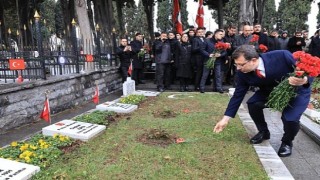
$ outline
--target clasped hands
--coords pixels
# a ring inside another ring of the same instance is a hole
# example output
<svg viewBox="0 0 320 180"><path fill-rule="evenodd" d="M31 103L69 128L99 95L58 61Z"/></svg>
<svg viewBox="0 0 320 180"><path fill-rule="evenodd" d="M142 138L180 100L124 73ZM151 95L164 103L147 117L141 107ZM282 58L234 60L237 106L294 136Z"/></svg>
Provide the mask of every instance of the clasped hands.
<svg viewBox="0 0 320 180"><path fill-rule="evenodd" d="M307 76L302 77L304 78L296 77L294 77L292 76L288 78L289 84L295 86L303 86L301 85L307 84L308 80Z"/></svg>
<svg viewBox="0 0 320 180"><path fill-rule="evenodd" d="M209 57L211 58L212 57L216 57L216 58L221 56L221 54L219 53L213 53L215 54L210 54Z"/></svg>

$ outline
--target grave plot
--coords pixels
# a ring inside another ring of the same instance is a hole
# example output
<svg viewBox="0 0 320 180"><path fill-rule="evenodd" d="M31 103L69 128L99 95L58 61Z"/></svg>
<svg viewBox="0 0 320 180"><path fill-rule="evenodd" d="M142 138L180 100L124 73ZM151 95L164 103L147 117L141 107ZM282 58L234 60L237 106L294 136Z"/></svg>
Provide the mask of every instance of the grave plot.
<svg viewBox="0 0 320 180"><path fill-rule="evenodd" d="M154 97L159 95L161 93L159 92L151 91L137 90L134 92L132 93L138 95L143 95L147 97Z"/></svg>
<svg viewBox="0 0 320 180"><path fill-rule="evenodd" d="M0 179L3 180L25 180L29 179L35 174L40 171L40 167L27 164L9 160L1 158L0 159Z"/></svg>
<svg viewBox="0 0 320 180"><path fill-rule="evenodd" d="M97 110L104 111L113 111L117 113L130 113L137 109L139 107L136 105L127 104L119 103L112 103L108 104L102 103L104 104L97 105L96 108Z"/></svg>
<svg viewBox="0 0 320 180"><path fill-rule="evenodd" d="M107 126L88 123L81 122L70 120L63 120L59 122L46 127L42 129L42 133L47 136L52 136L55 134L59 134L67 136L74 139L78 139L83 141L87 141L92 138L96 136L106 129L106 127Z"/></svg>

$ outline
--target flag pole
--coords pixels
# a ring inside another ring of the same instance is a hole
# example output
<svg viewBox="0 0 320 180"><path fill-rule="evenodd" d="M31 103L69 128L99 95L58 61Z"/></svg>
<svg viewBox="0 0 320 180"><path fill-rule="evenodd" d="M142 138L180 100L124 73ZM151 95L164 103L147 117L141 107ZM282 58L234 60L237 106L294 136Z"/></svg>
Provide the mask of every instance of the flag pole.
<svg viewBox="0 0 320 180"><path fill-rule="evenodd" d="M45 94L46 101L50 102L49 101L49 97L48 99L50 93L49 89L46 89ZM49 124L51 125L52 124L51 119L51 115L50 104L49 107ZM48 102L48 104L49 104L49 103Z"/></svg>

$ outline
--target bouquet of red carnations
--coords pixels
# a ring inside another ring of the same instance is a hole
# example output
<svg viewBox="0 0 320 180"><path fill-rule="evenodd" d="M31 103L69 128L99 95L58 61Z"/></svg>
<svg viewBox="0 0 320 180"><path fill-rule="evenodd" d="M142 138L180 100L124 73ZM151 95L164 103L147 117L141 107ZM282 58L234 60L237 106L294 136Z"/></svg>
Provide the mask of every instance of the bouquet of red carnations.
<svg viewBox="0 0 320 180"><path fill-rule="evenodd" d="M281 112L289 105L290 100L291 100L297 95L295 91L296 87L291 85L290 86L289 81L287 77L286 79L276 86L270 94L268 98L267 107L268 107ZM293 76L303 78L306 76L313 77L317 77L320 73L320 58L318 57L311 56L311 55L302 51L296 51L298 52L293 53L293 57L297 60L296 65L295 72L291 73L290 76Z"/></svg>
<svg viewBox="0 0 320 180"><path fill-rule="evenodd" d="M220 41L221 42L217 42L215 45L215 49L212 54L220 53L224 50L226 50L230 48L231 48L229 43L225 43ZM214 67L214 63L216 59L216 58L213 54L213 56L209 58L205 66L206 66L206 68L210 69Z"/></svg>

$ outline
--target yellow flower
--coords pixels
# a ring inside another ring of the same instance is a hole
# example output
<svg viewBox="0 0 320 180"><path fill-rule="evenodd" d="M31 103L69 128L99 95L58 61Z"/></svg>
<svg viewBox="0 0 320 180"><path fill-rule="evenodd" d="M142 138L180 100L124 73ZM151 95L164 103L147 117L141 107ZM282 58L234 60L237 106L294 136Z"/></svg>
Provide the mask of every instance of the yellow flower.
<svg viewBox="0 0 320 180"><path fill-rule="evenodd" d="M65 142L65 137L62 136L58 139L63 142L64 140Z"/></svg>
<svg viewBox="0 0 320 180"><path fill-rule="evenodd" d="M20 149L22 151L24 151L29 148L29 144L25 144L21 146Z"/></svg>
<svg viewBox="0 0 320 180"><path fill-rule="evenodd" d="M54 134L53 136L54 140L58 135L59 137L59 134Z"/></svg>
<svg viewBox="0 0 320 180"><path fill-rule="evenodd" d="M28 156L24 158L27 163L29 163L31 161L30 156L29 158Z"/></svg>
<svg viewBox="0 0 320 180"><path fill-rule="evenodd" d="M15 147L19 144L15 141L11 143L12 148L13 147Z"/></svg>
<svg viewBox="0 0 320 180"><path fill-rule="evenodd" d="M44 143L45 142L42 138L41 140L40 138L39 143Z"/></svg>
<svg viewBox="0 0 320 180"><path fill-rule="evenodd" d="M33 150L37 150L39 148L36 146L31 145L30 148Z"/></svg>

